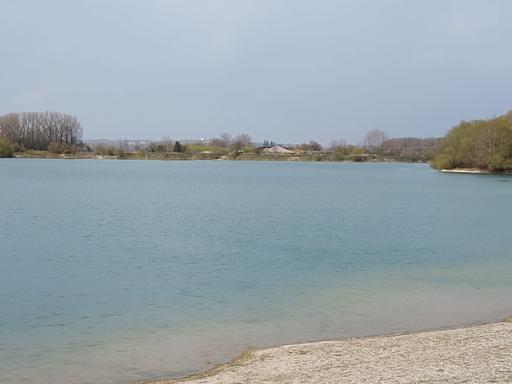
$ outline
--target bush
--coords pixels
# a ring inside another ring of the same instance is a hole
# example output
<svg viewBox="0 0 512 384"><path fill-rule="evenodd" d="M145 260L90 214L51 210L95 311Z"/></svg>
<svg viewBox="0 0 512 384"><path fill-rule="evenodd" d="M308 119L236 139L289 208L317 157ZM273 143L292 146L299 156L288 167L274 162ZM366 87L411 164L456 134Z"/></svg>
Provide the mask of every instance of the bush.
<svg viewBox="0 0 512 384"><path fill-rule="evenodd" d="M455 165L452 158L449 156L445 154L438 154L432 161L432 167L436 169L442 170L443 169L450 169L455 168Z"/></svg>
<svg viewBox="0 0 512 384"><path fill-rule="evenodd" d="M117 155L117 151L118 152L115 147L108 145L98 144L94 149L94 151L95 155L108 156L113 156Z"/></svg>
<svg viewBox="0 0 512 384"><path fill-rule="evenodd" d="M7 139L3 138L0 137L0 158L12 158L14 153L14 151L13 147Z"/></svg>
<svg viewBox="0 0 512 384"><path fill-rule="evenodd" d="M344 161L345 159L345 154L342 147L337 147L329 154L328 159L332 161Z"/></svg>
<svg viewBox="0 0 512 384"><path fill-rule="evenodd" d="M76 148L74 146L64 143L55 142L51 142L48 147L48 151L52 153L59 154L69 154L74 153L76 152Z"/></svg>

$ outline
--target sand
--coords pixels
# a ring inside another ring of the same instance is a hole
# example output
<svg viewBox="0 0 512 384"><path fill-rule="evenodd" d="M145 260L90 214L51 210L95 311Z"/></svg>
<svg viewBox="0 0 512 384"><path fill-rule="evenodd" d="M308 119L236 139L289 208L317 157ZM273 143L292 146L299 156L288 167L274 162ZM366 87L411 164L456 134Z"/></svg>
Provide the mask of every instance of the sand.
<svg viewBox="0 0 512 384"><path fill-rule="evenodd" d="M490 171L481 169L442 169L441 172L448 173L453 173L472 174L487 174L491 173Z"/></svg>
<svg viewBox="0 0 512 384"><path fill-rule="evenodd" d="M283 346L246 353L231 363L217 367L203 374L181 379L153 381L152 384L164 384L185 383L189 384L260 383L416 383L512 383L512 322L505 321L500 323L467 327L458 329L423 332L411 334L358 338Z"/></svg>

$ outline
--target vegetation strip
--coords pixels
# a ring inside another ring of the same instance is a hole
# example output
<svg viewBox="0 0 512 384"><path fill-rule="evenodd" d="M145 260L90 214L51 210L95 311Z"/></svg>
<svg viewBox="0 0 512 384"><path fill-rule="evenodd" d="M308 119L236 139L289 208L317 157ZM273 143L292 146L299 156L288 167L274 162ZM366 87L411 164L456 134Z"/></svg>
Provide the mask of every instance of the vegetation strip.
<svg viewBox="0 0 512 384"><path fill-rule="evenodd" d="M377 129L369 131L364 137L360 145L347 144L344 140L334 141L326 147L315 141L294 145L278 144L266 139L261 143L254 143L250 135L242 134L233 137L227 132L218 137L185 142L164 138L160 141L124 140L108 144L96 141L88 143L82 140L83 132L82 126L76 117L56 112L43 112L11 113L0 117L0 157L57 158L137 159L182 160L235 160L346 161L393 161L430 162L435 169L461 173L512 172L512 111L502 116L486 120L464 121L449 131L445 138L388 138L385 133Z"/></svg>

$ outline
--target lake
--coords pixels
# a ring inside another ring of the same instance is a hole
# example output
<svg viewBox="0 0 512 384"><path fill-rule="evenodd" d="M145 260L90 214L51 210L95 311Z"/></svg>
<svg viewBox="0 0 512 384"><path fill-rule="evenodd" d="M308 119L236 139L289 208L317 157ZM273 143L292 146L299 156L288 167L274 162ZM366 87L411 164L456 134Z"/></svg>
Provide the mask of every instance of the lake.
<svg viewBox="0 0 512 384"><path fill-rule="evenodd" d="M1 159L0 165L0 382L12 384L128 383L144 379L185 375L231 359L246 349L324 339L419 330L496 320L512 313L512 270L510 222L512 215L512 176L499 175L457 175L440 173L423 164L391 164L204 161L193 162Z"/></svg>

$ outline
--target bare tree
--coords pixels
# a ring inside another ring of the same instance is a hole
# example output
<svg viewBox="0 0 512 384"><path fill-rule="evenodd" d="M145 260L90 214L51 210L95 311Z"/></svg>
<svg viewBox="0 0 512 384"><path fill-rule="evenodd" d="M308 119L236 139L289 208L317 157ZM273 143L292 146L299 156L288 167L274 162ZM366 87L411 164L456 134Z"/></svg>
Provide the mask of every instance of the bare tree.
<svg viewBox="0 0 512 384"><path fill-rule="evenodd" d="M231 143L232 139L231 134L227 133L228 132L223 132L220 136L221 144L222 142L222 147L229 147Z"/></svg>
<svg viewBox="0 0 512 384"><path fill-rule="evenodd" d="M246 134L239 134L232 140L231 145L232 149L235 150L240 150L245 147L249 145L250 145L252 140L250 135Z"/></svg>
<svg viewBox="0 0 512 384"><path fill-rule="evenodd" d="M15 145L28 149L43 150L47 150L51 143L57 143L59 146L68 145L73 151L84 144L81 141L83 133L82 126L76 117L69 115L56 112L24 112L20 113L11 113L6 115L0 116L0 135L6 138ZM51 147L55 148L56 144Z"/></svg>
<svg viewBox="0 0 512 384"><path fill-rule="evenodd" d="M319 143L315 141L311 141L308 143L303 143L295 147L301 149L304 151L315 152L322 151L323 149L322 145Z"/></svg>
<svg viewBox="0 0 512 384"><path fill-rule="evenodd" d="M335 140L331 141L328 151L333 151L339 148L343 148L347 147L347 142L343 139L339 139L341 140Z"/></svg>
<svg viewBox="0 0 512 384"><path fill-rule="evenodd" d="M378 129L373 129L366 134L363 140L363 145L368 148L370 149L374 149L381 146L384 141L388 139L388 136L382 131Z"/></svg>
<svg viewBox="0 0 512 384"><path fill-rule="evenodd" d="M131 147L129 141L126 139L120 139L118 143L118 149L119 153L127 153L131 152Z"/></svg>
<svg viewBox="0 0 512 384"><path fill-rule="evenodd" d="M210 140L210 145L214 147L217 147L226 148L230 146L232 141L232 138L230 134L226 132L225 132L220 135L220 137L216 137Z"/></svg>
<svg viewBox="0 0 512 384"><path fill-rule="evenodd" d="M160 144L162 149L161 152L172 152L174 148L175 140L174 140L167 136L163 136L161 140L159 144Z"/></svg>
<svg viewBox="0 0 512 384"><path fill-rule="evenodd" d="M323 149L323 148L321 144L315 141L310 141L308 145L311 151L322 151Z"/></svg>

